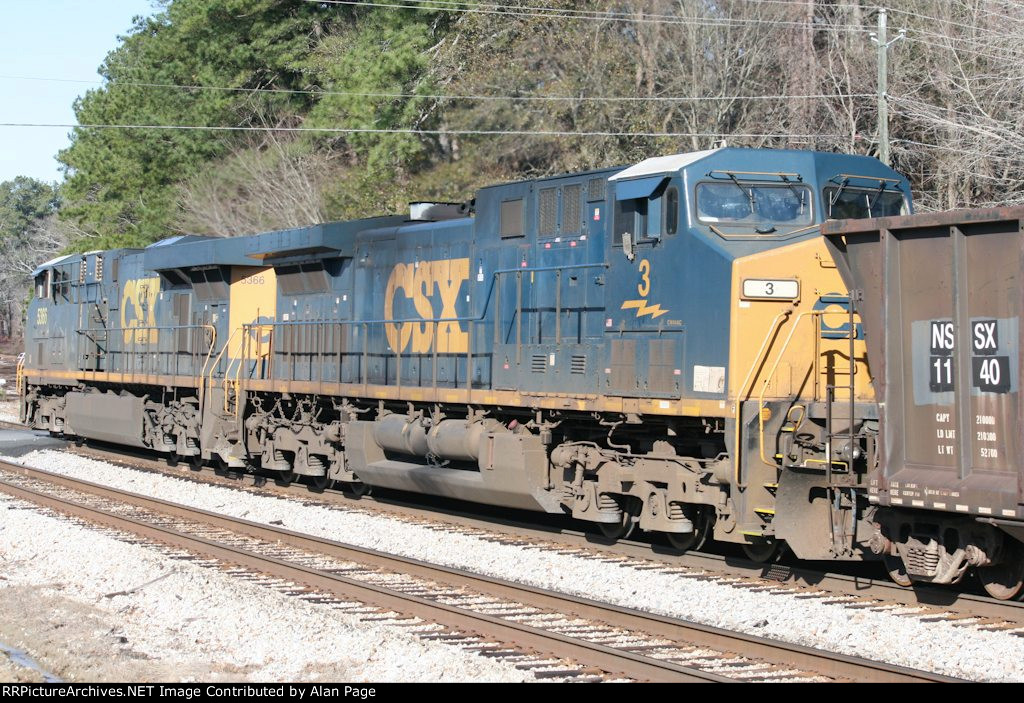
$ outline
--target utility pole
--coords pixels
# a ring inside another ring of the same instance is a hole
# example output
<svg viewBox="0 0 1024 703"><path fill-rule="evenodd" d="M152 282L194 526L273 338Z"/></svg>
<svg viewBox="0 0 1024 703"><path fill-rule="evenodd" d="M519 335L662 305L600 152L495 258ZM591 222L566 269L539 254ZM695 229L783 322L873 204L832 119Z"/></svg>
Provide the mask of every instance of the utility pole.
<svg viewBox="0 0 1024 703"><path fill-rule="evenodd" d="M889 133L887 91L887 52L890 46L900 40L905 38L906 30L901 28L898 36L891 40L887 40L887 12L885 8L880 8L878 16L878 31L870 33L870 38L877 46L877 62L878 66L877 89L877 98L878 102L877 111L879 143L879 158L886 166L890 166L889 143Z"/></svg>

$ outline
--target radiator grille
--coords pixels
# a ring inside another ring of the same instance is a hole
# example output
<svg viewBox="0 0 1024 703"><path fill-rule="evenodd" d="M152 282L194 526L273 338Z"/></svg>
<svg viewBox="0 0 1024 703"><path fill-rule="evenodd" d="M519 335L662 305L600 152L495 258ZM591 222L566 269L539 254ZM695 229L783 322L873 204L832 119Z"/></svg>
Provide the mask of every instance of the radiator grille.
<svg viewBox="0 0 1024 703"><path fill-rule="evenodd" d="M554 236L557 232L557 212L558 208L557 189L555 188L540 189L538 215L539 220L538 227L538 234L541 236Z"/></svg>
<svg viewBox="0 0 1024 703"><path fill-rule="evenodd" d="M588 190L587 197L588 201L599 201L605 199L605 180L600 178L590 179L588 183Z"/></svg>
<svg viewBox="0 0 1024 703"><path fill-rule="evenodd" d="M562 230L563 234L572 234L577 233L581 230L582 222L582 208L581 203L582 187L578 184L566 186L563 190L563 207Z"/></svg>
<svg viewBox="0 0 1024 703"><path fill-rule="evenodd" d="M571 358L571 373L581 375L586 373L587 360L586 356L580 355L573 355Z"/></svg>

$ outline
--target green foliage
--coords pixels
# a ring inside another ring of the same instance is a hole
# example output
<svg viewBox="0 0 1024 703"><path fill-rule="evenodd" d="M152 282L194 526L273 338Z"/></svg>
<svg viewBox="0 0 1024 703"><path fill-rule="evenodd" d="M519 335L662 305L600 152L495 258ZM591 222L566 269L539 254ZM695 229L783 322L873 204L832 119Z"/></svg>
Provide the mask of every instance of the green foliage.
<svg viewBox="0 0 1024 703"><path fill-rule="evenodd" d="M75 110L79 124L185 125L194 126L274 124L292 114L310 108L310 95L196 88L154 87L152 83L236 89L269 88L298 89L305 85L301 66L315 37L325 32L340 13L324 13L315 5L297 0L172 0L154 17L138 18L132 31L107 58L99 71L107 83L76 101ZM176 207L176 183L239 145L237 133L198 130L104 129L76 128L71 146L59 155L67 174L65 216L86 231L100 235L104 243L143 244L170 235Z"/></svg>
<svg viewBox="0 0 1024 703"><path fill-rule="evenodd" d="M444 13L404 10L379 9L368 12L319 43L309 64L311 74L328 93L310 111L307 126L329 128L368 129L431 129L437 121L431 110L435 102L428 96L437 89L426 77L430 64L429 49L443 36L446 20ZM423 166L436 147L436 140L407 133L349 133L341 138L320 138L320 142L346 143L376 176L389 181L398 173L411 171Z"/></svg>
<svg viewBox="0 0 1024 703"><path fill-rule="evenodd" d="M56 186L29 177L19 176L12 180L0 183L0 240L11 240L22 241L26 239L32 227L56 212L60 204L60 196Z"/></svg>

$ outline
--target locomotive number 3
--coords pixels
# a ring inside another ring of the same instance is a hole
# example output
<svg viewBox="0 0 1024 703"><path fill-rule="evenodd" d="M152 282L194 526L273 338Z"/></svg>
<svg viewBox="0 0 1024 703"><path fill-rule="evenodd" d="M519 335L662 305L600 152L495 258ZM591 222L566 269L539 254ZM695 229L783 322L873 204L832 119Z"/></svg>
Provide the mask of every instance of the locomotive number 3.
<svg viewBox="0 0 1024 703"><path fill-rule="evenodd" d="M642 259L639 265L639 269L641 276L641 281L638 285L637 288L638 296L645 297L650 293L650 262L646 259Z"/></svg>

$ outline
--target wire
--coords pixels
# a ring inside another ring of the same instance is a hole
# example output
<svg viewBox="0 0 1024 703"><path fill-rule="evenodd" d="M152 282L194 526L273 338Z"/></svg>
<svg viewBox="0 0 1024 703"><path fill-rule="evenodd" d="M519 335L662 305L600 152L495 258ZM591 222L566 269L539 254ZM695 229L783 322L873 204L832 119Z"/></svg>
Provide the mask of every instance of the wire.
<svg viewBox="0 0 1024 703"><path fill-rule="evenodd" d="M703 18L691 16L657 15L632 15L620 12L574 10L533 6L515 6L483 3L478 5L452 0L426 0L429 4L416 4L416 0L407 0L392 3L357 0L303 0L322 5L343 5L392 9L411 9L436 12L442 11L511 16L624 22L642 24L658 24L723 27L765 24L806 28L808 23L789 20L776 20L723 17L719 18ZM855 25L830 25L831 28L854 32L865 33L871 30Z"/></svg>
<svg viewBox="0 0 1024 703"><path fill-rule="evenodd" d="M424 130L408 128L346 128L225 126L165 125L117 124L26 123L9 122L0 123L0 127L17 128L124 129L178 130L230 132L299 132L353 134L402 134L425 135L506 135L529 136L644 137L658 138L662 137L755 138L786 138L793 139L846 138L842 135L815 134L747 133L651 132L576 131L476 130L453 129L449 130Z"/></svg>
<svg viewBox="0 0 1024 703"><path fill-rule="evenodd" d="M227 87L183 84L124 81L102 81L6 75L0 75L0 79L77 83L97 85L220 91L254 93L273 93L333 96L398 98L418 98L444 100L517 101L560 102L687 102L784 99L824 99L876 97L871 94L762 95L675 97L667 96L612 96L606 97L588 96L470 95L371 92L266 88Z"/></svg>

